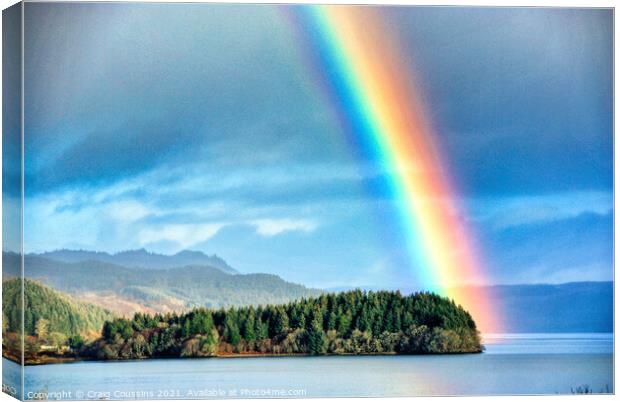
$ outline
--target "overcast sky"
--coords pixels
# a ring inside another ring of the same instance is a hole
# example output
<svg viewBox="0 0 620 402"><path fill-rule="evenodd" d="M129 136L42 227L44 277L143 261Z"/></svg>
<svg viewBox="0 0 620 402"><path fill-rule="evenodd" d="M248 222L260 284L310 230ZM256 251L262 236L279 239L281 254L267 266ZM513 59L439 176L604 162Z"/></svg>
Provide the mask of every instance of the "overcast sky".
<svg viewBox="0 0 620 402"><path fill-rule="evenodd" d="M416 287L416 270L399 262L401 245L388 240L381 222L381 208L391 201L364 190L371 178L363 176L333 111L285 13L273 6L130 4L69 4L27 3L26 8L26 188L25 245L27 253L71 247L112 252L137 248L166 253L189 249L218 254L241 272L272 272L289 280L318 287L361 285ZM391 8L380 11L399 34L399 47L409 55L457 189L456 200L467 213L467 221L477 235L491 283L557 282L612 279L612 11L606 10L447 8Z"/></svg>

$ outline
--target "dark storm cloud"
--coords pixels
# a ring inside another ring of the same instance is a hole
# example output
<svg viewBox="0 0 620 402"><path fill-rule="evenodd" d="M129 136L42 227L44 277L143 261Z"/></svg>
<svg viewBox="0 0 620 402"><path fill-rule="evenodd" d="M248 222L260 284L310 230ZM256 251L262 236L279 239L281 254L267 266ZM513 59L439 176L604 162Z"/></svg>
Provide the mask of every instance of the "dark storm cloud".
<svg viewBox="0 0 620 402"><path fill-rule="evenodd" d="M392 195L383 172L362 165L338 124L338 113L322 94L316 72L311 70L289 22L278 7L253 5L165 4L95 4L27 3L26 62L26 226L32 226L26 244L38 251L75 246L109 251L150 246L153 251L176 252L180 248L197 247L209 252L228 253L242 269L251 270L259 247L262 261L274 273L286 273L296 266L298 280L347 283L371 277L379 281L411 277L407 264L396 264L402 244L381 237L389 210L378 211ZM611 278L612 210L612 46L613 12L606 10L391 7L380 11L413 69L400 73L415 75L446 164L456 188L453 201L462 206L487 255L492 278L499 282L513 279L531 282ZM298 254L277 258L293 249ZM321 250L321 262L316 262L316 250ZM364 255L350 252L361 248Z"/></svg>
<svg viewBox="0 0 620 402"><path fill-rule="evenodd" d="M613 75L612 45L613 15L609 10L591 9L585 10L530 8L449 8L422 8L417 12L405 13L394 10L389 14L398 22L393 25L402 39L401 44L417 67L419 80L440 141L444 146L453 171L463 190L470 194L517 194L587 189L612 189L612 81Z"/></svg>
<svg viewBox="0 0 620 402"><path fill-rule="evenodd" d="M288 27L274 8L194 5L181 8L164 5L97 5L92 7L39 4L28 4L27 76L31 83L27 89L28 127L26 139L28 191L32 194L60 187L108 183L144 172L171 161L177 164L198 159L212 161L214 170L222 166L237 166L285 146L289 148L284 154L293 160L322 158L322 144L334 129L306 77L300 70ZM291 142L304 149L292 149Z"/></svg>

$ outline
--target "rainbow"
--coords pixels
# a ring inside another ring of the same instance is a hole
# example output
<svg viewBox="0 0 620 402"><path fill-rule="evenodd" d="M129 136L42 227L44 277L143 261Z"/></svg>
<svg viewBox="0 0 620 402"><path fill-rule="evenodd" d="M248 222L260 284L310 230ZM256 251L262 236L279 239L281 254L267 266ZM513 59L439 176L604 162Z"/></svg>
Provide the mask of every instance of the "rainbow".
<svg viewBox="0 0 620 402"><path fill-rule="evenodd" d="M470 311L482 332L499 332L501 328L499 316L481 287L463 286L484 284L486 277L475 247L474 236L457 204L446 166L439 152L437 140L421 99L421 92L410 74L413 70L405 52L399 52L397 37L382 20L382 8L363 6L314 5L294 7L286 12L294 21L294 25L308 44L315 68L320 73L322 82L343 123L363 157L373 161L385 177L385 185L396 205L395 211L411 266L422 278L424 288L449 297Z"/></svg>

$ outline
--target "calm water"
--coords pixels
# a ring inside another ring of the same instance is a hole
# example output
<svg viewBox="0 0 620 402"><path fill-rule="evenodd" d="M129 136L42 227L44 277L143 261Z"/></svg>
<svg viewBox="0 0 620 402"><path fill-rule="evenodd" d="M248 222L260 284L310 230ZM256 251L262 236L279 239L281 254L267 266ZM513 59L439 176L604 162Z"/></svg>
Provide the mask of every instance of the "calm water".
<svg viewBox="0 0 620 402"><path fill-rule="evenodd" d="M587 384L596 392L613 392L613 338L611 334L512 334L514 335L486 335L487 353L474 355L417 356L379 356L216 359L183 359L118 362L84 362L68 364L26 367L25 397L31 399L46 396L50 399L155 399L279 397L461 395L570 393L572 388ZM3 360L4 377L19 380L19 366L9 361Z"/></svg>

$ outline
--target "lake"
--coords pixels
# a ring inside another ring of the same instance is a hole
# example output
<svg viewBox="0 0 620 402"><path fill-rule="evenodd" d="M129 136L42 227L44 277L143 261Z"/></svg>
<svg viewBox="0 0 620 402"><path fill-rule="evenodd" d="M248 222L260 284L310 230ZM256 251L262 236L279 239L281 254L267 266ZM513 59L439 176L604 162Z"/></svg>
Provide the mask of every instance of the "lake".
<svg viewBox="0 0 620 402"><path fill-rule="evenodd" d="M595 392L613 392L613 334L490 334L485 336L486 352L482 354L426 356L347 356L154 360L115 362L88 362L26 367L25 391L27 399L43 398L54 399L183 399L273 397L398 396L455 395L547 394L570 394L572 388L587 385ZM19 365L3 359L4 383L19 384Z"/></svg>

